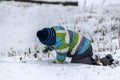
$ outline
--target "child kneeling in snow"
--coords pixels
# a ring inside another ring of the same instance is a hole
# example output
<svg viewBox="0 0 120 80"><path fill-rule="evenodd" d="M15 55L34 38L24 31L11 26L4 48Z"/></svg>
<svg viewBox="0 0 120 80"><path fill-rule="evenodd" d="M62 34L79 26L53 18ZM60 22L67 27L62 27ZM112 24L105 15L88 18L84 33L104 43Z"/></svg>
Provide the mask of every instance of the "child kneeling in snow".
<svg viewBox="0 0 120 80"><path fill-rule="evenodd" d="M63 63L65 61L66 57L72 57L71 63L81 63L85 64L100 65L111 65L113 63L113 59L111 55L107 55L107 56L101 59L93 59L92 57L93 55L91 43L91 40L88 39L82 35L79 34L73 31L69 30L64 30L66 29L60 26L54 26L51 28L43 28L43 29L38 31L37 33L37 37L38 37L41 43L47 46L45 50L43 51L46 52L49 50L54 49L56 51L57 55L55 59L56 63Z"/></svg>

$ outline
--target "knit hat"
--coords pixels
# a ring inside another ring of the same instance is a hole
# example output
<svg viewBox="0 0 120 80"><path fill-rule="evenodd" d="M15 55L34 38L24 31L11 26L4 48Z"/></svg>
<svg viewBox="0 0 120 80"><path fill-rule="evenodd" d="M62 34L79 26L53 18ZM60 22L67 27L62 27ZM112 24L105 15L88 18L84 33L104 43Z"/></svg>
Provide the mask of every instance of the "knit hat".
<svg viewBox="0 0 120 80"><path fill-rule="evenodd" d="M43 29L38 31L37 34L37 36L41 42L42 43L45 45L46 45L50 46L55 44L56 40L56 36L55 32L53 28L43 28Z"/></svg>

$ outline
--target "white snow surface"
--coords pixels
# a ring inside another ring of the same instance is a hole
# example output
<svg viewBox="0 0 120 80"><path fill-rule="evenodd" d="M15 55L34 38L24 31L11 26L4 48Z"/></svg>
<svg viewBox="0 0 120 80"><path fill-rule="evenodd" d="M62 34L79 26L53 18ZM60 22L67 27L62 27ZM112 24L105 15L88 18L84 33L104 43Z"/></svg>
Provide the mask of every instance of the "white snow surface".
<svg viewBox="0 0 120 80"><path fill-rule="evenodd" d="M0 59L0 76L1 74L0 79L3 80L75 80L73 79L78 80L107 80L105 79L110 80L119 80L120 76L119 77L120 70L119 72L120 68L120 67L115 68L113 69L109 67L97 66L88 65L76 64L60 64L48 63L48 61L47 60L42 62L42 61L33 60L33 59L26 62L28 63L22 63L18 61L15 60L18 58L12 57L10 58L4 58Z"/></svg>
<svg viewBox="0 0 120 80"><path fill-rule="evenodd" d="M101 57L106 55L107 54L112 54L115 59L120 60L120 56L119 52L120 52L118 36L118 29L120 26L120 5L118 4L108 5L104 6L98 5L88 7L85 5L80 6L76 7L71 6L53 5L39 5L35 4L23 3L14 2L14 1L10 2L2 1L4 2L0 2L0 80L119 80L120 78L120 67L112 68L108 66L98 66L79 64L73 64L69 63L70 59L68 58L66 62L62 64L58 64L52 63L53 61L52 57L48 58L47 55L43 54L41 51L43 47L43 46L38 40L36 37L36 33L39 29L56 25L60 25L64 27L73 30L75 26L75 31L85 35L86 37L90 38L91 35L94 41L93 45L93 49L94 55L98 55ZM37 50L39 51L38 56L40 57L34 59L33 54L37 52L35 51ZM22 55L23 60L21 62L20 59Z"/></svg>

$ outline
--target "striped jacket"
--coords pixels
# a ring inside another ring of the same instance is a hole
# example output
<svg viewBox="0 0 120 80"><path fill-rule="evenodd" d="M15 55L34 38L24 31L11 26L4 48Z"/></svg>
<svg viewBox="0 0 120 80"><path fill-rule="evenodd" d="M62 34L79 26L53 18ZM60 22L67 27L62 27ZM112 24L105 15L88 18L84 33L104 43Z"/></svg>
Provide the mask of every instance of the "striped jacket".
<svg viewBox="0 0 120 80"><path fill-rule="evenodd" d="M70 55L78 54L79 55L83 54L90 46L91 44L91 40L90 40L79 34L70 30L65 30L63 27L59 26L55 26L51 28L55 29L54 30L56 34L56 44L52 46L55 48L55 49L57 53L57 58L56 58L58 62L64 62L67 56Z"/></svg>

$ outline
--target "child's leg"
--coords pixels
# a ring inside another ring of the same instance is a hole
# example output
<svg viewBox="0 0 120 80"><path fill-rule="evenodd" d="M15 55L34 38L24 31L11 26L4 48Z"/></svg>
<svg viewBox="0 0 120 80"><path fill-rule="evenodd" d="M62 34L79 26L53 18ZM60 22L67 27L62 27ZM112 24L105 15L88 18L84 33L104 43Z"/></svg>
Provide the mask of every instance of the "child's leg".
<svg viewBox="0 0 120 80"><path fill-rule="evenodd" d="M92 64L92 54L93 56L92 50L92 46L90 46L90 48L85 52L81 55L79 55L75 54L72 58L71 63L79 63L88 64Z"/></svg>
<svg viewBox="0 0 120 80"><path fill-rule="evenodd" d="M87 64L91 64L91 57L87 57L81 58L77 55L73 57L71 63L80 63Z"/></svg>

